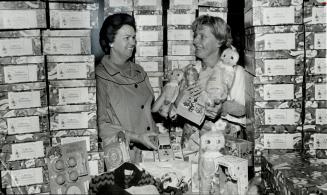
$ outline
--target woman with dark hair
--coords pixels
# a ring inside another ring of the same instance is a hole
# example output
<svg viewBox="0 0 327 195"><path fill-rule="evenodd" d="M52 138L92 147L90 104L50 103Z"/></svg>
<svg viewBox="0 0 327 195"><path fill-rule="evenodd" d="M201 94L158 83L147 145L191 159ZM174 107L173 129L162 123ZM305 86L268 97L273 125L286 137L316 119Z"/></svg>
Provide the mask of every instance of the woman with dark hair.
<svg viewBox="0 0 327 195"><path fill-rule="evenodd" d="M102 141L104 147L109 144L118 140L118 132L124 132L125 136L130 142L132 163L140 160L140 147L145 147L149 149L156 149L156 147L150 140L150 136L156 136L157 128L153 120L151 113L151 105L154 99L153 91L150 84L149 79L142 67L136 64L131 61L136 44L136 32L135 21L133 17L127 14L119 13L107 17L103 23L100 33L100 44L105 54L100 63L96 68L97 93L98 119L99 135Z"/></svg>

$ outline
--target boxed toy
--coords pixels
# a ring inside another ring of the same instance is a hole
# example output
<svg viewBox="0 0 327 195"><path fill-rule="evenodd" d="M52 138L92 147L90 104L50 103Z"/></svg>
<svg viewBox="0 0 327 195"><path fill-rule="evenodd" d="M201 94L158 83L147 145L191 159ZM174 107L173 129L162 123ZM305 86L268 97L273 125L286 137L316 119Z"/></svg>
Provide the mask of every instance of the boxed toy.
<svg viewBox="0 0 327 195"><path fill-rule="evenodd" d="M324 6L304 6L304 23L307 24L326 24L326 7Z"/></svg>
<svg viewBox="0 0 327 195"><path fill-rule="evenodd" d="M134 0L133 3L134 10L162 10L162 5L160 1L154 0Z"/></svg>
<svg viewBox="0 0 327 195"><path fill-rule="evenodd" d="M90 180L89 170L87 158L88 158L86 151L86 145L84 141L79 142L71 143L56 147L47 148L47 161L48 165L50 182L51 194L87 194L88 190L88 184Z"/></svg>
<svg viewBox="0 0 327 195"><path fill-rule="evenodd" d="M159 56L163 56L163 42L161 41L157 42L138 42L136 51L135 56L136 57L143 57L147 56L152 57Z"/></svg>
<svg viewBox="0 0 327 195"><path fill-rule="evenodd" d="M304 50L304 36L303 25L292 25L288 26L265 26L253 27L246 29L245 46L247 50L256 51L264 51L287 50Z"/></svg>
<svg viewBox="0 0 327 195"><path fill-rule="evenodd" d="M248 160L248 166L253 166L253 153L254 143L243 139L239 139L230 137L226 137L225 146L225 152L226 154L236 156Z"/></svg>
<svg viewBox="0 0 327 195"><path fill-rule="evenodd" d="M25 29L42 28L46 28L46 3L38 1L26 1L22 2L16 1L4 1L0 3L0 19L1 17L3 22L0 23L0 29Z"/></svg>
<svg viewBox="0 0 327 195"><path fill-rule="evenodd" d="M0 156L0 160L5 163L1 163L0 168L1 171L8 170L15 170L31 168L42 167L48 168L44 158L29 159L25 160L15 161L8 161L7 157L8 158L9 156L5 153L1 153Z"/></svg>
<svg viewBox="0 0 327 195"><path fill-rule="evenodd" d="M167 28L167 40L170 41L181 41L183 40L188 41L193 41L193 32L191 26L192 25L168 25Z"/></svg>
<svg viewBox="0 0 327 195"><path fill-rule="evenodd" d="M174 156L171 144L170 145L170 140L169 135L160 134L159 136L158 134L158 140L159 144L158 149L158 153L160 162L167 161L169 161L174 160Z"/></svg>
<svg viewBox="0 0 327 195"><path fill-rule="evenodd" d="M313 49L322 50L326 50L326 26L327 24L316 24L314 25L305 25L305 41L306 43L305 48L310 50Z"/></svg>
<svg viewBox="0 0 327 195"><path fill-rule="evenodd" d="M145 41L143 42L152 41L163 41L163 26L138 26L137 29L136 40L139 42Z"/></svg>
<svg viewBox="0 0 327 195"><path fill-rule="evenodd" d="M306 83L306 99L309 100L319 100L317 101L323 100L327 100L327 94L326 96L327 90L327 83L314 82L310 82L310 81ZM324 77L326 77L326 75L321 76Z"/></svg>
<svg viewBox="0 0 327 195"><path fill-rule="evenodd" d="M147 73L152 72L163 72L163 57L148 57L144 56L146 57L136 57L135 59L135 63L138 64L143 67L143 68Z"/></svg>
<svg viewBox="0 0 327 195"><path fill-rule="evenodd" d="M95 129L97 126L96 104L87 104L86 105L54 106L50 106L49 108L50 126L50 130L53 131L59 130L82 129Z"/></svg>
<svg viewBox="0 0 327 195"><path fill-rule="evenodd" d="M255 117L255 124L256 126L267 125L296 125L301 124L301 113L302 109L300 108L280 109L270 109L256 108L254 109Z"/></svg>
<svg viewBox="0 0 327 195"><path fill-rule="evenodd" d="M217 181L212 181L215 182L213 183L218 182L219 187L218 187L220 194L224 195L237 194L241 195L245 195L248 189L248 160L246 159L241 158L229 155L219 157L214 160L216 169Z"/></svg>
<svg viewBox="0 0 327 195"><path fill-rule="evenodd" d="M261 0L246 0L245 3L245 8L244 10L246 11L254 7L284 7L295 6L299 6L303 4L303 0L295 0L297 1L291 0L269 0L265 1Z"/></svg>
<svg viewBox="0 0 327 195"><path fill-rule="evenodd" d="M125 1L117 0L105 0L104 3L104 15L107 16L111 14L109 13L121 13L119 12L127 13L131 12L132 14L133 8L133 0L123 0Z"/></svg>
<svg viewBox="0 0 327 195"><path fill-rule="evenodd" d="M302 138L301 133L287 133L277 134L267 133L263 133L263 145L264 149L269 149L267 150L276 149L296 149L300 150L302 147Z"/></svg>
<svg viewBox="0 0 327 195"><path fill-rule="evenodd" d="M227 11L228 13L227 7L200 7L198 8L199 12L199 16L203 15L207 15L216 17L220 17L221 18L227 22Z"/></svg>
<svg viewBox="0 0 327 195"><path fill-rule="evenodd" d="M91 54L91 31L89 30L46 30L42 32L43 50L44 54L49 55L76 55L81 54L79 55Z"/></svg>
<svg viewBox="0 0 327 195"><path fill-rule="evenodd" d="M94 80L66 80L64 81L50 81L49 86L50 97L49 100L49 105L54 106L60 105L83 104L95 104L96 102L96 81Z"/></svg>
<svg viewBox="0 0 327 195"><path fill-rule="evenodd" d="M227 7L227 2L228 4L227 0L199 0L198 5L201 6L219 7Z"/></svg>
<svg viewBox="0 0 327 195"><path fill-rule="evenodd" d="M300 101L302 98L302 87L301 83L299 84L256 84L254 85L255 97L255 101L282 101L286 100L291 101Z"/></svg>
<svg viewBox="0 0 327 195"><path fill-rule="evenodd" d="M47 106L47 102L46 83L44 82L38 82L34 83L14 84L3 85L0 85L0 97L1 105L0 109L3 110L9 110L27 108L32 108L43 107Z"/></svg>
<svg viewBox="0 0 327 195"><path fill-rule="evenodd" d="M276 7L254 7L249 10L244 14L245 28L255 26L273 25L298 24L303 24L303 18L302 13L303 15L302 5L297 5L299 6Z"/></svg>
<svg viewBox="0 0 327 195"><path fill-rule="evenodd" d="M134 10L134 15L137 27L138 26L162 26L162 11L160 10Z"/></svg>
<svg viewBox="0 0 327 195"><path fill-rule="evenodd" d="M5 57L0 59L0 75L2 75L0 82L0 84L30 82L38 82L45 81L45 72L44 57L42 56L27 56L25 57Z"/></svg>
<svg viewBox="0 0 327 195"><path fill-rule="evenodd" d="M195 8L194 10L186 9L177 9L179 10L172 9L168 9L167 12L167 25L192 25L192 23L195 19Z"/></svg>
<svg viewBox="0 0 327 195"><path fill-rule="evenodd" d="M195 53L195 49L193 45L193 41L168 41L167 46L167 55L172 56L193 56Z"/></svg>
<svg viewBox="0 0 327 195"><path fill-rule="evenodd" d="M307 70L307 74L310 75L323 75L321 74L327 75L327 62L326 64L327 59L326 58L322 58L316 57L318 58L307 58L306 60Z"/></svg>
<svg viewBox="0 0 327 195"><path fill-rule="evenodd" d="M86 28L87 29L94 28L98 26L97 22L98 20L98 4L84 4L78 3L80 4L74 3L49 3L50 24L50 28L61 29L68 29L77 28L82 29Z"/></svg>
<svg viewBox="0 0 327 195"><path fill-rule="evenodd" d="M42 55L41 48L40 30L25 30L23 31L4 31L0 32L0 57L11 56L23 56L38 55Z"/></svg>
<svg viewBox="0 0 327 195"><path fill-rule="evenodd" d="M169 3L169 8L172 9L190 9L194 10L198 8L198 1L196 0L170 0Z"/></svg>

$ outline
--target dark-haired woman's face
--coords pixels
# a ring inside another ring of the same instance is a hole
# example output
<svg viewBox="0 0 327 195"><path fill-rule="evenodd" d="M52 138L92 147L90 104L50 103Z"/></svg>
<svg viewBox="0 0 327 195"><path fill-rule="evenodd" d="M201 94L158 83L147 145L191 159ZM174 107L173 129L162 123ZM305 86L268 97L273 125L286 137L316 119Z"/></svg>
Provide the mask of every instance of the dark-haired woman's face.
<svg viewBox="0 0 327 195"><path fill-rule="evenodd" d="M211 56L212 55L217 55L219 48L218 40L216 38L213 34L210 27L204 25L200 27L194 32L194 38L193 43L195 47L195 56L201 59L205 59Z"/></svg>
<svg viewBox="0 0 327 195"><path fill-rule="evenodd" d="M126 60L130 58L132 56L136 43L136 33L132 26L128 25L123 25L117 32L112 46L111 49L110 53L121 58Z"/></svg>

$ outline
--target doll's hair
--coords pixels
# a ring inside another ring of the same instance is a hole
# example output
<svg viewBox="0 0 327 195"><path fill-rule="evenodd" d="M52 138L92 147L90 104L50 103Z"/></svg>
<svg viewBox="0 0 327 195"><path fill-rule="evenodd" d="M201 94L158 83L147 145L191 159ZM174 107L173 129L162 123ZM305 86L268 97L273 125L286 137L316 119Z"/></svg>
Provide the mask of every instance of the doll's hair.
<svg viewBox="0 0 327 195"><path fill-rule="evenodd" d="M128 14L124 13L119 13L108 16L103 23L100 31L99 36L100 45L105 54L110 54L110 44L114 42L115 36L118 30L124 25L128 25L131 26L136 32L136 26L134 17Z"/></svg>
<svg viewBox="0 0 327 195"><path fill-rule="evenodd" d="M206 15L202 15L195 19L195 20L192 24L192 28L193 32L196 32L197 29L201 29L204 26L206 26L210 28L213 34L218 41L221 41L221 46L225 45L226 47L230 47L232 43L232 39L230 26L225 22L222 18L213 16Z"/></svg>

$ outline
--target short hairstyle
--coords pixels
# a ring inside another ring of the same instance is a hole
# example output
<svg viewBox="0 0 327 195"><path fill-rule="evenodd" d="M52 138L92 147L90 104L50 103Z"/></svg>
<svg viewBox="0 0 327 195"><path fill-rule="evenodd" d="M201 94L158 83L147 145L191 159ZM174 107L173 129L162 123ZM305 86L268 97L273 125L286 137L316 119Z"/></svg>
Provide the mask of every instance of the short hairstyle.
<svg viewBox="0 0 327 195"><path fill-rule="evenodd" d="M109 45L114 42L115 36L118 30L124 25L130 25L136 32L136 26L134 17L128 14L124 13L118 13L109 16L105 19L103 23L100 31L99 36L100 45L102 49L106 54L110 54L110 47Z"/></svg>
<svg viewBox="0 0 327 195"><path fill-rule="evenodd" d="M222 46L231 47L232 41L231 31L230 27L222 18L218 17L211 16L207 15L202 15L195 19L195 20L192 24L192 29L194 33L197 29L204 27L202 26L208 26L211 30L213 34L216 38L217 40L221 41Z"/></svg>

